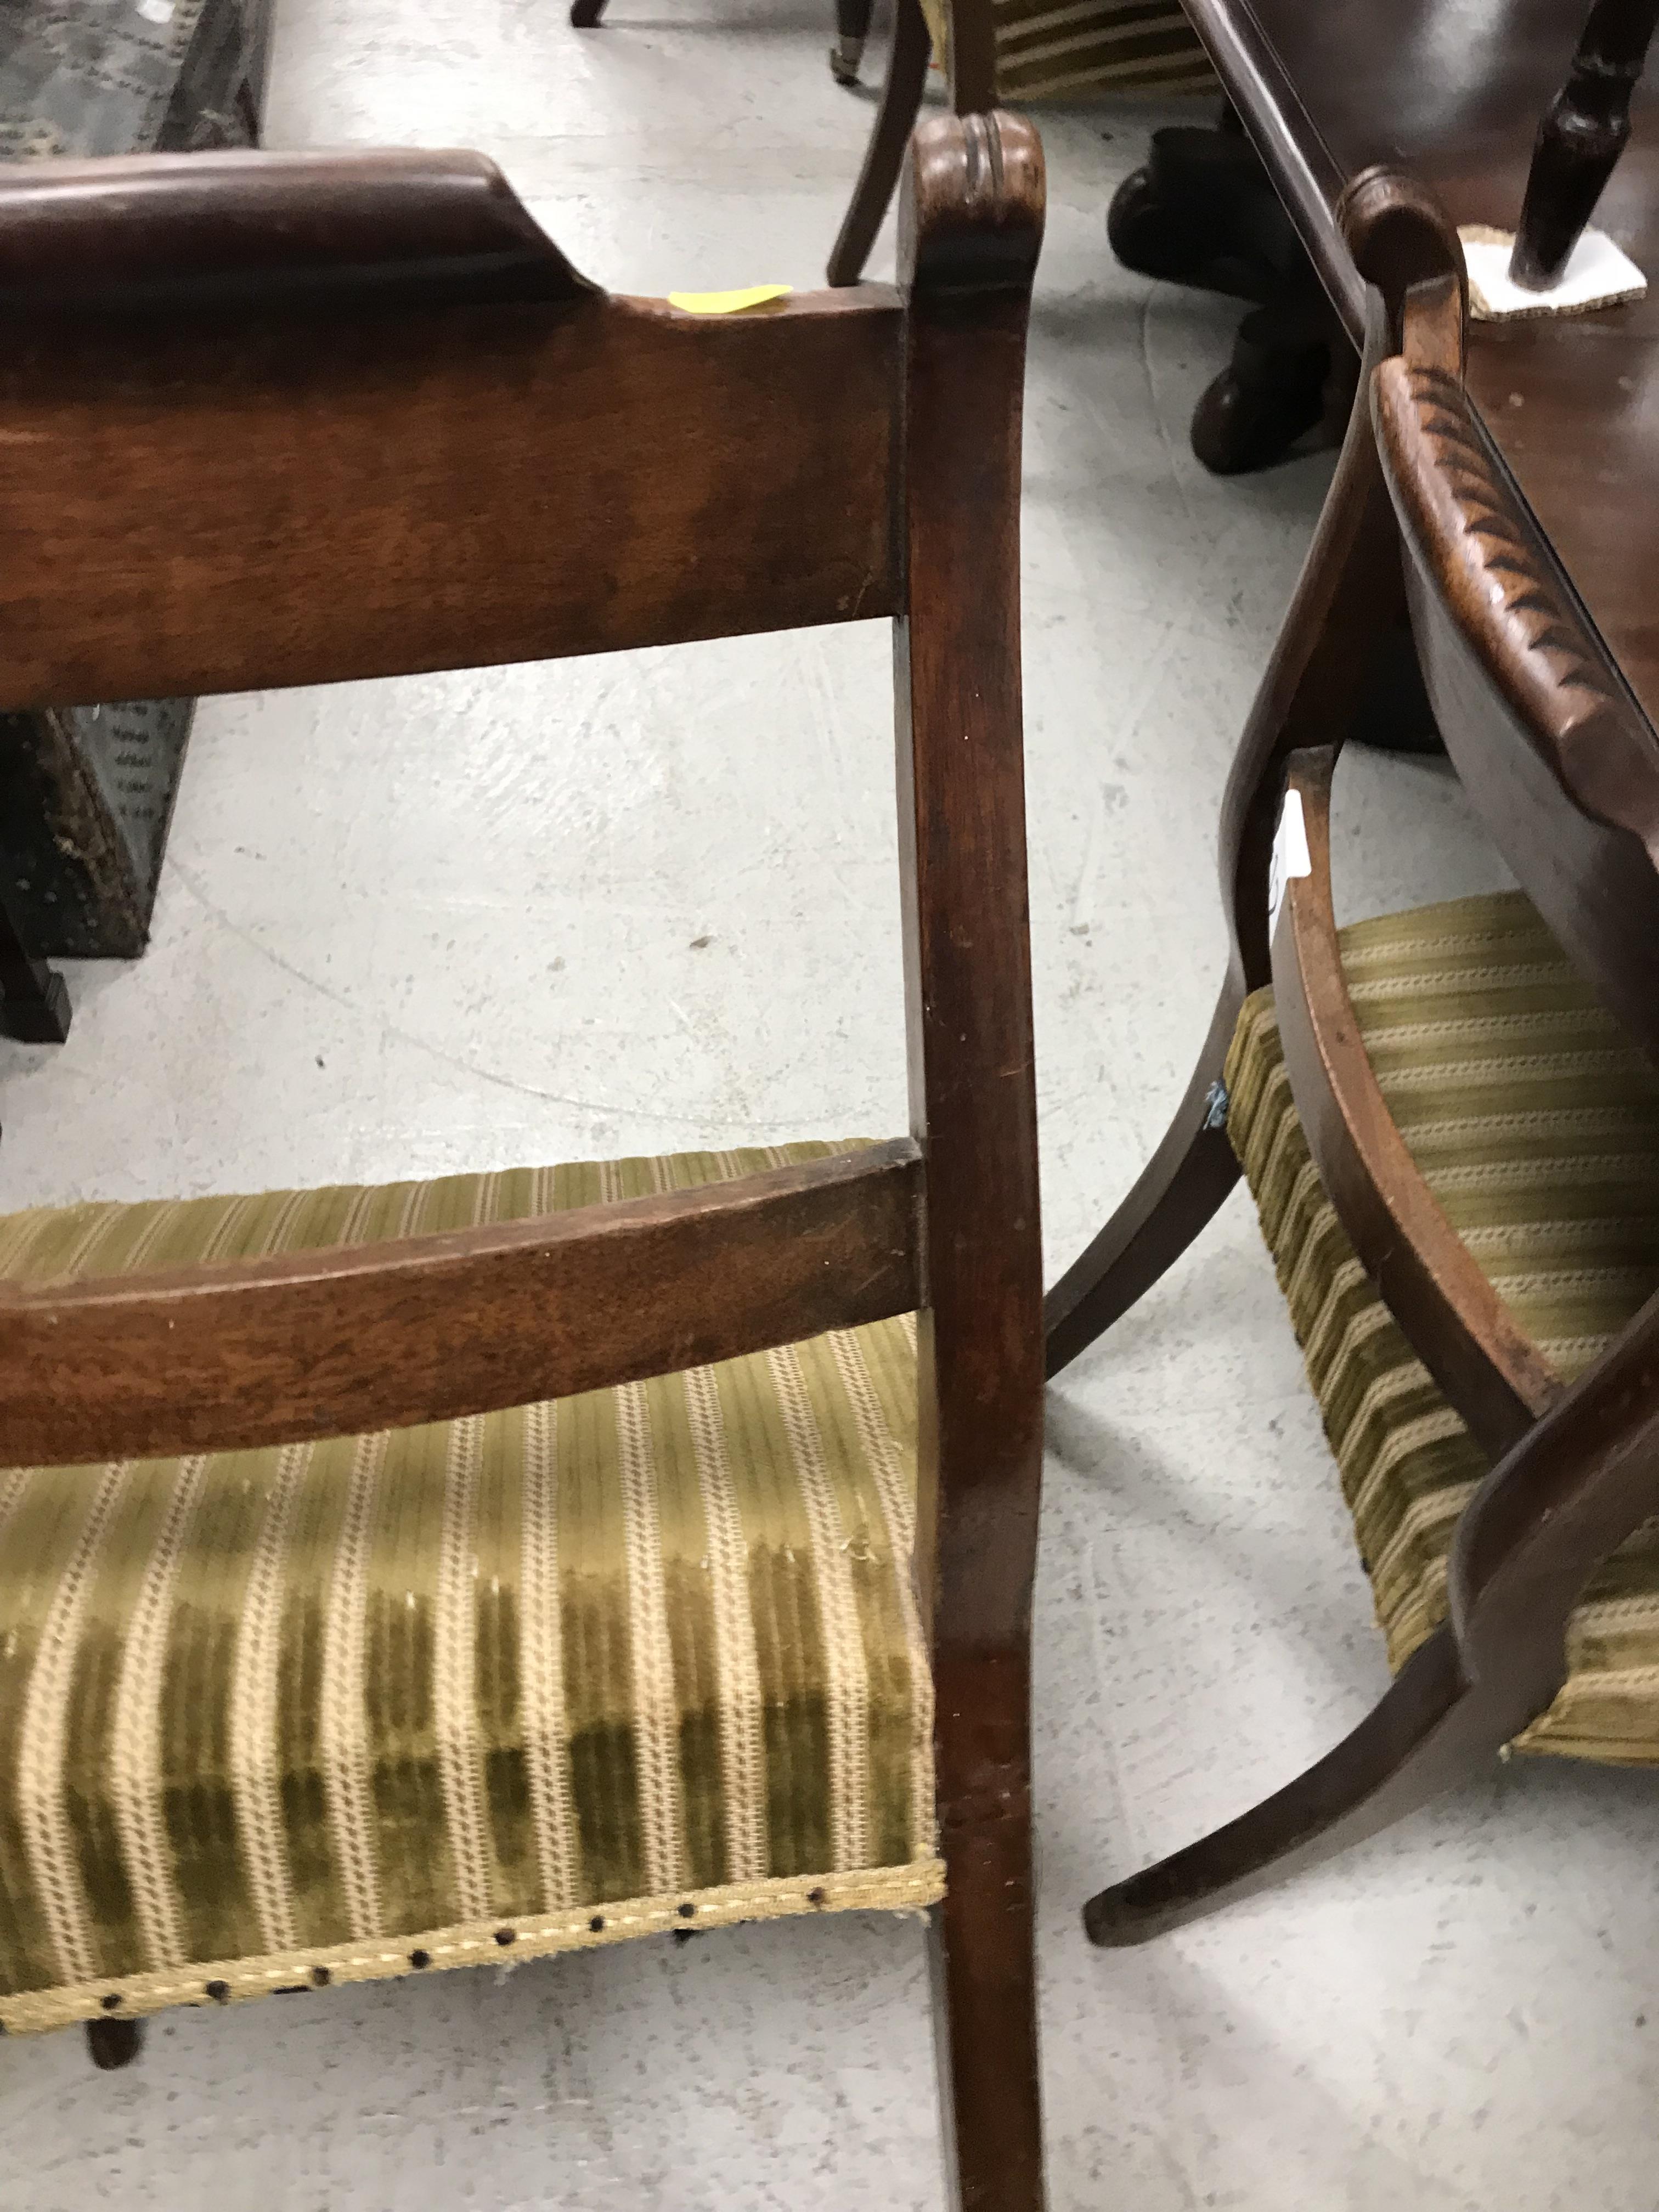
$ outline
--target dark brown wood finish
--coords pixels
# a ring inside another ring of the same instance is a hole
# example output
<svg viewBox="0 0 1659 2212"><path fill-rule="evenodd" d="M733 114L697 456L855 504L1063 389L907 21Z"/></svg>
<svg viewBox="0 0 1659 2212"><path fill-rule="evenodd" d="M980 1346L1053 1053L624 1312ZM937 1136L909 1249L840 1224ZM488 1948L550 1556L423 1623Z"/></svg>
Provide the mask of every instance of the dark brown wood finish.
<svg viewBox="0 0 1659 2212"><path fill-rule="evenodd" d="M17 1460L45 1465L240 1447L369 1431L604 1389L912 1310L920 1303L921 1153L905 1140L719 1184L495 1226L182 1270L24 1287L0 1283L0 1432Z"/></svg>
<svg viewBox="0 0 1659 2212"><path fill-rule="evenodd" d="M696 317L655 301L610 299L578 278L478 158L225 155L169 162L151 190L129 184L134 247L116 274L114 301L90 294L63 305L59 264L103 265L112 224L84 165L32 164L27 187L0 180L0 286L9 285L11 334L0 368L0 434L9 461L0 495L0 708L82 699L205 693L507 661L893 613L899 591L890 514L896 493L899 301L887 290L789 301L747 316ZM277 296L252 304L237 295L238 254L261 226L278 235L246 260ZM594 424L649 420L645 459L624 454ZM150 312L159 293L191 301L190 313ZM508 296L477 299L482 269Z"/></svg>
<svg viewBox="0 0 1659 2212"><path fill-rule="evenodd" d="M857 183L828 264L827 280L832 287L857 284L892 198L906 145L920 113L933 38L918 0L894 0L894 27L882 99ZM996 65L994 13L989 0L949 0L949 97L952 112L961 118L992 111L995 104Z"/></svg>
<svg viewBox="0 0 1659 2212"><path fill-rule="evenodd" d="M1398 510L1419 648L1451 753L1496 841L1558 937L1633 1036L1659 1060L1659 740L1582 611L1534 520L1522 504L1468 399L1457 363L1425 334L1376 377L1372 408Z"/></svg>
<svg viewBox="0 0 1659 2212"><path fill-rule="evenodd" d="M1509 270L1512 281L1526 289L1545 292L1559 280L1630 137L1630 101L1659 19L1659 0L1595 0L1565 83L1544 115L1533 157Z"/></svg>
<svg viewBox="0 0 1659 2212"><path fill-rule="evenodd" d="M145 2022L141 2020L124 2020L111 2018L86 2022L86 2035L89 2053L95 2067L103 2071L119 2070L134 2063L141 2052L144 2039Z"/></svg>
<svg viewBox="0 0 1659 2212"><path fill-rule="evenodd" d="M1107 1948L1136 1945L1328 1860L1471 1778L1552 1702L1565 1674L1565 1629L1572 1607L1598 1566L1659 1507L1659 1299L1655 1299L1488 1476L1461 1521L1449 1572L1453 1617L1419 1647L1374 1710L1337 1748L1285 1788L1203 1839L1095 1896L1084 1912L1090 1940Z"/></svg>
<svg viewBox="0 0 1659 2212"><path fill-rule="evenodd" d="M1364 708L1378 653L1390 640L1402 599L1397 538L1369 422L1357 409L1295 592L1245 726L1224 795L1220 835L1221 896L1230 933L1230 960L1212 1021L1189 1085L1160 1147L1127 1198L1047 1297L1048 1372L1056 1375L1155 1283L1209 1221L1240 1172L1226 1135L1222 1068L1243 998L1268 981L1267 876L1285 763L1294 750L1339 741ZM1407 285L1444 273L1452 249L1433 225L1404 226L1402 191L1370 176L1358 180L1345 212L1356 251L1379 285L1364 360L1376 366L1397 343L1393 326Z"/></svg>
<svg viewBox="0 0 1659 2212"><path fill-rule="evenodd" d="M1320 1179L1365 1270L1443 1391L1493 1459L1520 1440L1561 1393L1550 1364L1516 1326L1423 1179L1389 1112L1370 1062L1345 979L1332 897L1328 802L1336 751L1324 748L1291 756L1285 798L1300 805L1312 872L1289 881L1272 955L1274 998L1287 1074Z"/></svg>
<svg viewBox="0 0 1659 2212"><path fill-rule="evenodd" d="M1273 981L1292 1092L1326 1188L1396 1319L1497 1463L1461 1519L1448 1573L1451 1619L1419 1649L1373 1712L1326 1759L1234 1822L1092 1899L1085 1923L1098 1944L1133 1944L1330 1856L1467 1778L1547 1708L1565 1679L1566 1620L1601 1563L1659 1506L1659 1298L1654 1299L1585 1375L1565 1389L1494 1298L1423 1184L1370 1074L1341 975L1330 896L1327 798L1336 747L1327 745L1286 763L1304 811L1312 871L1290 883L1273 951ZM1622 945L1617 909L1625 890L1646 915L1659 873L1648 828L1659 816L1659 747L1484 438L1463 388L1464 317L1459 276L1443 266L1448 225L1418 188L1376 174L1347 198L1351 228L1363 201L1381 213L1388 252L1356 257L1395 301L1401 349L1370 378L1383 472L1407 540L1413 617L1436 711L1460 765L1482 767L1481 805L1510 831L1505 850L1547 917L1566 916L1564 940L1645 1043L1654 1017L1638 1005L1650 951ZM1610 853L1622 866L1611 896L1599 872Z"/></svg>
<svg viewBox="0 0 1659 2212"><path fill-rule="evenodd" d="M908 486L905 554L912 613L896 627L895 659L912 1125L925 1157L927 1306L920 1319L919 1553L934 1644L939 1818L948 1892L935 1923L946 2027L956 2166L964 2207L1037 2208L1042 2200L1034 1955L1030 1765L1030 1615L1042 1461L1042 1313L1021 728L1018 517L1025 325L1045 207L1042 153L1034 132L995 114L968 116L918 134L901 222L900 280L911 296L906 370ZM971 939L957 918L975 915Z"/></svg>
<svg viewBox="0 0 1659 2212"><path fill-rule="evenodd" d="M269 303L333 289L357 307L375 294L418 295L434 303L460 298L567 301L605 296L577 273L526 211L495 163L471 151L375 150L265 155L240 150L36 161L0 166L0 301L9 318L76 307L104 320L137 300L203 305L211 295ZM119 195L119 222L109 218L113 196Z"/></svg>
<svg viewBox="0 0 1659 2212"><path fill-rule="evenodd" d="M857 284L890 203L921 107L931 52L931 34L918 0L896 0L887 72L878 112L858 179L828 263L827 283L834 288Z"/></svg>
<svg viewBox="0 0 1659 2212"><path fill-rule="evenodd" d="M1492 0L1474 31L1462 0L1189 0L1188 12L1356 343L1364 338L1365 284L1343 239L1339 204L1348 181L1378 162L1408 173L1432 192L1453 223L1516 227L1540 119L1568 73L1585 18L1562 0ZM1650 722L1659 722L1659 605L1648 580L1659 572L1659 87L1651 70L1632 97L1632 137L1597 207L1597 221L1650 276L1647 297L1590 315L1471 326L1468 394L1517 492Z"/></svg>
<svg viewBox="0 0 1659 2212"><path fill-rule="evenodd" d="M448 156L124 171L117 186L40 164L30 194L0 200L0 284L10 272L20 331L0 368L7 553L0 574L0 698L140 689L307 681L893 613L912 1138L733 1183L475 1231L137 1278L0 1288L0 1407L9 1454L46 1464L396 1425L610 1383L919 1307L920 1558L936 1658L938 1796L950 1891L933 1927L957 2203L988 2212L1039 2212L1042 2201L1030 1836L1030 1630L1042 1439L1041 1280L1023 805L1018 527L1025 320L1044 208L1041 149L1029 128L1000 114L930 122L915 138L904 216L903 284L709 321L600 294L572 274L483 163ZM234 516L200 461L235 425ZM80 239L104 277L60 275ZM244 264L270 280L256 301L242 298Z"/></svg>

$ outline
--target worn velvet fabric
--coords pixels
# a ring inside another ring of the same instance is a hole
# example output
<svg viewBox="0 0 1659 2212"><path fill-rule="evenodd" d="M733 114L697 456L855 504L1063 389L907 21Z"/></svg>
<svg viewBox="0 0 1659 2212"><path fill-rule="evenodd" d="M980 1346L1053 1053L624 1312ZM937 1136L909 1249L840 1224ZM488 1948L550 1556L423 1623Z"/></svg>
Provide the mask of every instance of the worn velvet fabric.
<svg viewBox="0 0 1659 2212"><path fill-rule="evenodd" d="M1583 1372L1659 1285L1659 1076L1583 984L1527 899L1510 892L1449 902L1357 925L1341 932L1342 961L1362 1036L1385 1100L1426 1183L1515 1319L1565 1380ZM1228 1130L1250 1185L1334 1450L1395 1671L1446 1614L1446 1562L1457 1517L1488 1463L1403 1336L1367 1278L1320 1181L1291 1100L1269 989L1246 1001L1227 1061ZM1625 1763L1659 1764L1659 1524L1649 1523L1604 1566L1574 1612L1568 1641L1569 1677L1554 1703L1519 1739L1521 1747Z"/></svg>
<svg viewBox="0 0 1659 2212"><path fill-rule="evenodd" d="M630 1934L838 1907L925 1905L941 1893L933 1825L931 1680L912 1587L915 1422L915 1323L906 1317L636 1385L467 1419L312 1444L142 1462L0 1473L0 2023L10 2030L604 1942ZM808 1145L301 1193L35 1212L0 1221L0 1274L37 1281L346 1243L509 1219L728 1178L838 1149Z"/></svg>

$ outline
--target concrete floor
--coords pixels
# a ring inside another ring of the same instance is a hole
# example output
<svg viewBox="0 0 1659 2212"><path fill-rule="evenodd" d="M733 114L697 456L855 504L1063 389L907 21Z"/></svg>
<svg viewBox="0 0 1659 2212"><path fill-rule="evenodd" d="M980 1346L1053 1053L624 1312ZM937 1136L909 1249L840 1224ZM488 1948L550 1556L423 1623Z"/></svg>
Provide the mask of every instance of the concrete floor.
<svg viewBox="0 0 1659 2212"><path fill-rule="evenodd" d="M0 1047L0 1203L242 1187L902 1126L886 635L871 626L554 666L208 703L201 711L148 957L71 972L76 1027L62 1052ZM1133 1954L1090 1951L1076 1916L1089 1889L1237 1811L1331 1744L1384 1683L1382 1654L1326 1449L1247 1202L1237 1199L1185 1264L1054 1389L1037 1630L1043 2061L1054 2211L1651 2212L1659 1932L1649 1778L1519 1761L1323 1874ZM77 2035L9 2045L0 2055L0 2205L400 2212L418 2206L817 2212L943 2203L921 1934L909 1923L804 1922L160 2023L137 2069L94 2077ZM1030 346L1025 549L1031 869L1048 1243L1058 1267L1123 1191L1162 1129L1204 1029L1221 960L1211 855L1224 770L1329 471L1316 455L1243 483L1206 479L1186 448L1188 409L1223 355L1234 311L1126 275L1104 248L1103 211L1158 115L1142 106L1048 118L1052 204ZM870 108L828 78L826 0L618 0L603 32L573 33L556 0L282 0L269 120L271 144L469 143L494 154L582 268L622 290L815 280L853 176ZM1342 896L1355 914L1502 880L1455 783L1432 765L1353 757L1340 791Z"/></svg>

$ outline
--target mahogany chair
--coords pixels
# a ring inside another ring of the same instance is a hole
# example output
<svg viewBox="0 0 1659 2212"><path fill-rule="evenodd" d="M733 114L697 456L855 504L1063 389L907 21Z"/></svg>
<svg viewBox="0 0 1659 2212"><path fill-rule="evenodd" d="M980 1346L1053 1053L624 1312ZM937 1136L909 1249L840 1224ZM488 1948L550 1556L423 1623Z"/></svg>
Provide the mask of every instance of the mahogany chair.
<svg viewBox="0 0 1659 2212"><path fill-rule="evenodd" d="M907 189L902 283L711 319L602 292L571 269L487 161L469 154L228 155L34 167L0 179L0 289L8 306L0 695L5 704L283 687L884 617L893 624L912 1132L905 1137L170 1204L85 1204L0 1225L0 2024L10 2033L87 2021L104 2063L124 2062L148 2013L783 1915L885 1906L930 1911L961 2203L1022 2212L1041 2205L1029 1786L1030 1614L1042 1443L1041 1291L1023 806L1018 529L1024 327L1044 210L1040 144L1002 114L933 122L916 137Z"/></svg>
<svg viewBox="0 0 1659 2212"><path fill-rule="evenodd" d="M1659 739L1498 458L1464 387L1465 276L1456 234L1423 188L1375 169L1349 186L1339 215L1370 301L1361 395L1307 564L1236 760L1223 815L1222 883L1232 930L1232 963L1188 1098L1140 1184L1048 1299L1050 1372L1058 1371L1159 1276L1245 1172L1340 1467L1396 1679L1376 1708L1328 1758L1222 1829L1094 1898L1085 1921L1097 1944L1133 1944L1370 1835L1514 1745L1524 1751L1659 1765ZM1330 786L1373 645L1404 590L1430 692L1453 761L1522 890L1336 928L1328 835Z"/></svg>
<svg viewBox="0 0 1659 2212"><path fill-rule="evenodd" d="M959 116L987 112L1009 101L1022 103L1090 91L1197 92L1213 84L1212 70L1178 0L1091 0L1081 9L1046 0L896 0L887 76L860 177L828 264L828 281L835 286L857 283L891 201L906 148L921 109L930 57L935 50L946 59L951 109ZM869 0L838 0L838 7L862 10L855 42L842 37L837 76L848 83L855 77L869 18Z"/></svg>

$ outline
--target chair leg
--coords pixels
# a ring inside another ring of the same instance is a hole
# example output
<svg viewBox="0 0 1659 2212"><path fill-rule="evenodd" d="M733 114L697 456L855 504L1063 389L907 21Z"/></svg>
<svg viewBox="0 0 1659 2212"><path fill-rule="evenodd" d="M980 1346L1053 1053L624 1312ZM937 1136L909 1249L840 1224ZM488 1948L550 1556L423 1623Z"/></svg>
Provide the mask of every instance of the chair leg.
<svg viewBox="0 0 1659 2212"><path fill-rule="evenodd" d="M1084 1909L1085 1927L1091 1942L1106 1948L1134 1946L1311 1867L1377 1833L1492 1760L1521 1724L1510 1699L1485 1695L1462 1678L1451 1629L1444 1625L1416 1652L1370 1715L1335 1749L1287 1786L1208 1836L1099 1893Z"/></svg>
<svg viewBox="0 0 1659 2212"><path fill-rule="evenodd" d="M830 52L830 65L836 80L844 86L856 84L872 11L872 0L836 0L836 39Z"/></svg>
<svg viewBox="0 0 1659 2212"><path fill-rule="evenodd" d="M569 21L573 27L585 28L594 27L601 21L606 0L572 0L569 14Z"/></svg>
<svg viewBox="0 0 1659 2212"><path fill-rule="evenodd" d="M984 1727L984 1711L1001 1702L1006 1675L984 1686L976 1749L1011 1731L1016 1743L973 1760L967 1787L952 1804L947 1759L941 1772L941 1823L947 1897L930 1915L935 2030L952 2212L1042 2212L1044 2192L1038 2057L1029 1743L1023 1712Z"/></svg>
<svg viewBox="0 0 1659 2212"><path fill-rule="evenodd" d="M827 282L838 288L858 283L895 191L903 156L921 106L931 49L931 37L918 0L896 0L887 76L860 173L827 266Z"/></svg>
<svg viewBox="0 0 1659 2212"><path fill-rule="evenodd" d="M1237 1180L1241 1170L1226 1134L1222 1071L1243 996L1231 977L1224 987L1192 1079L1168 1132L1127 1197L1046 1297L1047 1375L1052 1379L1110 1326L1158 1281L1211 1219Z"/></svg>
<svg viewBox="0 0 1659 2212"><path fill-rule="evenodd" d="M87 2039L94 2065L100 2070L118 2070L135 2062L143 2047L144 2022L137 2019L103 2018L86 2022Z"/></svg>
<svg viewBox="0 0 1659 2212"><path fill-rule="evenodd" d="M27 952L7 902L0 896L0 1031L16 1040L33 1042L63 1042L69 1035L70 1008L66 988L60 975Z"/></svg>

